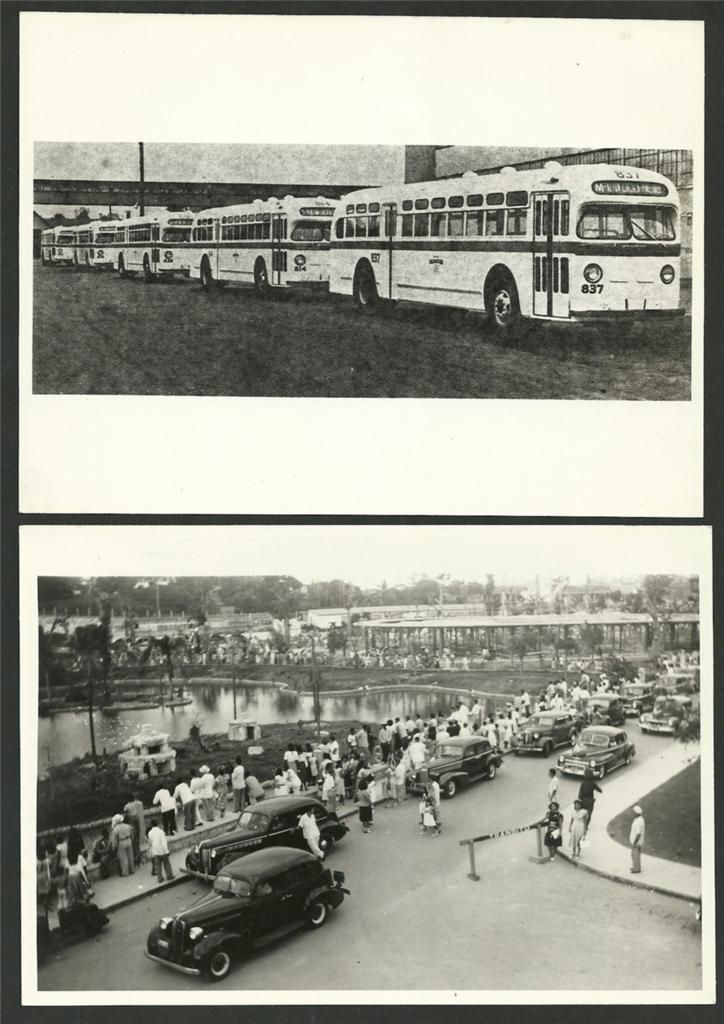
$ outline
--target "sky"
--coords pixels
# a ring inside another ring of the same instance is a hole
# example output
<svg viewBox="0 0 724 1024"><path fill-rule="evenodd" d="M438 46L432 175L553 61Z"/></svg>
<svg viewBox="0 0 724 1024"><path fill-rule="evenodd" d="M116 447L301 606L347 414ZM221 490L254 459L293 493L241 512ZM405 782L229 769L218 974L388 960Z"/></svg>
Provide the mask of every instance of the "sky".
<svg viewBox="0 0 724 1024"><path fill-rule="evenodd" d="M461 580L482 580L491 572L500 584L533 583L537 574L542 587L555 576L569 576L572 583L585 582L587 576L629 578L650 573L697 574L706 563L708 531L677 527L479 526L308 526L190 527L82 527L65 529L61 540L52 531L38 568L41 575L88 576L152 576L289 574L306 583L337 578L368 588L409 582L416 575L438 576L444 573Z"/></svg>

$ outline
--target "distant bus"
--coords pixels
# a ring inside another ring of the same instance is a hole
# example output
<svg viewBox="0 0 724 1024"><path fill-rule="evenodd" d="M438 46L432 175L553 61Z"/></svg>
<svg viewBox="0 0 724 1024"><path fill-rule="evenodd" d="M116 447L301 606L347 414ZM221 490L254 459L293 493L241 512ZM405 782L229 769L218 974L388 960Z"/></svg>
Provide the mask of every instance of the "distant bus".
<svg viewBox="0 0 724 1024"><path fill-rule="evenodd" d="M252 203L223 207L202 211L195 216L192 235L193 254L191 276L199 279L205 289L229 283L253 286L259 295L264 295L274 288L327 286L330 229L336 201L322 197L311 199L287 196L282 199L256 200Z"/></svg>
<svg viewBox="0 0 724 1024"><path fill-rule="evenodd" d="M54 238L51 259L51 263L59 265L73 265L75 256L76 235L74 227L62 226L57 226L54 230Z"/></svg>
<svg viewBox="0 0 724 1024"><path fill-rule="evenodd" d="M93 227L92 222L84 225L76 225L75 230L74 258L73 260L74 266L90 269L91 263L91 257L90 255L93 243Z"/></svg>
<svg viewBox="0 0 724 1024"><path fill-rule="evenodd" d="M41 261L43 265L48 265L52 262L55 237L55 231L52 227L41 231Z"/></svg>
<svg viewBox="0 0 724 1024"><path fill-rule="evenodd" d="M92 244L89 251L90 266L94 269L113 269L115 265L113 245L119 221L94 221L91 226L93 234L92 239Z"/></svg>
<svg viewBox="0 0 724 1024"><path fill-rule="evenodd" d="M116 223L113 244L114 264L121 277L133 276L141 272L147 284L163 276L180 275L189 277L191 252L189 245L193 217L192 213L163 212L157 215L132 218Z"/></svg>
<svg viewBox="0 0 724 1024"><path fill-rule="evenodd" d="M588 165L563 167L552 160L539 170L516 171L513 167L491 175L464 174L461 178L365 189L342 196L335 217L330 256L330 292L352 296L357 307L371 307L380 299L405 300L484 311L494 328L508 330L520 316L563 323L592 319L623 320L681 315L679 300L680 237L678 196L674 185L660 173L626 166Z"/></svg>

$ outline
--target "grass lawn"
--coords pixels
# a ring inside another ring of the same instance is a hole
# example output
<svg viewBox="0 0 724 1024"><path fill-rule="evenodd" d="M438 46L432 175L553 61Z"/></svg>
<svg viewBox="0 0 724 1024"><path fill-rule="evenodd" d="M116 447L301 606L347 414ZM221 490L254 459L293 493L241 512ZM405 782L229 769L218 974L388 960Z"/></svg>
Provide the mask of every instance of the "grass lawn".
<svg viewBox="0 0 724 1024"><path fill-rule="evenodd" d="M696 867L701 867L700 774L700 763L698 759L674 777L638 801L644 812L646 831L644 853ZM633 811L629 808L608 823L608 834L616 841L627 846Z"/></svg>

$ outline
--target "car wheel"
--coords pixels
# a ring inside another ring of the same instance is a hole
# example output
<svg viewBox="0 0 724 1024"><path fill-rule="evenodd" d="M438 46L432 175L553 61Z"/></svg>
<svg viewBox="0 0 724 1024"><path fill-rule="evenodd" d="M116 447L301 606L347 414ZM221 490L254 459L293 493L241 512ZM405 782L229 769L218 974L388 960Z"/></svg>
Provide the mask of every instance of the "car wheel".
<svg viewBox="0 0 724 1024"><path fill-rule="evenodd" d="M327 857L332 851L334 849L335 841L333 837L328 835L326 836L323 835L320 839L319 845L322 850Z"/></svg>
<svg viewBox="0 0 724 1024"><path fill-rule="evenodd" d="M325 923L328 913L328 905L322 900L317 898L309 907L307 911L307 921L310 928L315 929L319 928Z"/></svg>
<svg viewBox="0 0 724 1024"><path fill-rule="evenodd" d="M488 766L486 776L490 780L495 779L497 772L497 768L494 762L491 761Z"/></svg>
<svg viewBox="0 0 724 1024"><path fill-rule="evenodd" d="M220 947L215 950L207 959L204 965L204 973L207 979L214 982L220 981L226 978L231 970L233 963L230 951L224 947Z"/></svg>
<svg viewBox="0 0 724 1024"><path fill-rule="evenodd" d="M449 779L445 784L443 790L444 796L448 799L453 799L457 792L457 782L453 779Z"/></svg>
<svg viewBox="0 0 724 1024"><path fill-rule="evenodd" d="M553 744L549 741L544 744L543 749L543 754L547 759L553 751Z"/></svg>

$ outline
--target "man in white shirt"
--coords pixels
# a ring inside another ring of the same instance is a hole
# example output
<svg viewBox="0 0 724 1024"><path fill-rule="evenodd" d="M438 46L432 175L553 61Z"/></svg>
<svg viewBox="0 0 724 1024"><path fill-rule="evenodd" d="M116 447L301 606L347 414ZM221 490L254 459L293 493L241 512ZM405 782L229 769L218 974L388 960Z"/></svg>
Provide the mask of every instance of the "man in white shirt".
<svg viewBox="0 0 724 1024"><path fill-rule="evenodd" d="M202 824L201 810L202 800L202 788L201 779L199 773L196 769L192 769L189 785L195 801L195 825Z"/></svg>
<svg viewBox="0 0 724 1024"><path fill-rule="evenodd" d="M201 799L203 808L204 816L207 821L214 821L216 816L215 809L214 776L207 765L203 765L200 769L200 778L199 795Z"/></svg>
<svg viewBox="0 0 724 1024"><path fill-rule="evenodd" d="M175 877L171 868L168 843L164 832L159 825L154 825L148 829L147 834L150 850L150 854L153 861L153 874L156 875L158 884L163 881L163 873L165 870L166 876L166 880L170 880Z"/></svg>
<svg viewBox="0 0 724 1024"><path fill-rule="evenodd" d="M246 788L245 771L242 762L241 757L237 757L231 776L232 787L235 813L240 813L244 810L246 794Z"/></svg>
<svg viewBox="0 0 724 1024"><path fill-rule="evenodd" d="M166 835L176 835L176 803L174 799L167 788L160 788L154 796L152 803L160 805L163 827Z"/></svg>
<svg viewBox="0 0 724 1024"><path fill-rule="evenodd" d="M320 831L316 821L313 815L310 811L305 811L299 818L299 824L306 843L310 851L322 861L324 858L324 853L319 844L320 836Z"/></svg>
<svg viewBox="0 0 724 1024"><path fill-rule="evenodd" d="M630 841L632 865L630 869L631 873L641 873L641 854L645 837L645 822L642 809L639 804L633 807L634 818L631 827L629 841Z"/></svg>
<svg viewBox="0 0 724 1024"><path fill-rule="evenodd" d="M416 735L409 747L409 754L411 766L413 771L418 771L424 766L426 759L426 754L424 745L420 736Z"/></svg>
<svg viewBox="0 0 724 1024"><path fill-rule="evenodd" d="M179 779L176 787L173 793L173 798L181 804L184 816L184 829L191 832L196 826L196 800L190 787L184 779Z"/></svg>
<svg viewBox="0 0 724 1024"><path fill-rule="evenodd" d="M461 726L468 724L470 713L468 706L461 700L458 704L456 715L457 719Z"/></svg>

